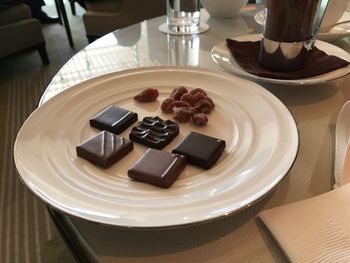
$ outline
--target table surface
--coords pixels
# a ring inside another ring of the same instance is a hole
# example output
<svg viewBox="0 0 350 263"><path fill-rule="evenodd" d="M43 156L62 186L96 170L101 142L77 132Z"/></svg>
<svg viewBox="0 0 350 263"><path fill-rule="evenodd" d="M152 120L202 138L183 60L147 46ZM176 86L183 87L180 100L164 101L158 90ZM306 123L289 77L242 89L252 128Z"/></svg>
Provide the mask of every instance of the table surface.
<svg viewBox="0 0 350 263"><path fill-rule="evenodd" d="M350 97L350 77L346 77L322 85L304 86L287 86L259 83L276 96L286 105L296 120L300 135L300 148L295 162L289 173L273 192L249 208L220 220L189 227L161 230L137 230L121 229L95 224L76 218L68 217L81 237L90 247L102 262L273 262L286 262L287 260L264 226L256 217L259 211L312 197L331 190L334 182L333 176L334 156L334 136L336 120L341 107ZM203 34L185 37L171 36L159 32L158 26L165 22L165 17L155 18L109 34L92 43L67 62L52 80L42 97L41 104L61 91L87 79L107 73L132 68L160 65L187 65L223 71L211 58L211 47L227 38L259 32L261 28L254 20L254 15L261 6L247 5L241 15L233 19L210 18L204 9L201 20L209 24L210 30ZM349 51L349 39L345 38L332 43Z"/></svg>

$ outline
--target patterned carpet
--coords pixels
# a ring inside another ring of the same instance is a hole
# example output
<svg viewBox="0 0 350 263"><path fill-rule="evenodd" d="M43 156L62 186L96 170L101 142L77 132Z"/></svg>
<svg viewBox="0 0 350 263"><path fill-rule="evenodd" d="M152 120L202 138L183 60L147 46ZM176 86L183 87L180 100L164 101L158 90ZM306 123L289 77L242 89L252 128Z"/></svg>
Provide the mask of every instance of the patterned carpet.
<svg viewBox="0 0 350 263"><path fill-rule="evenodd" d="M13 160L13 147L16 135L24 121L35 108L43 91L52 78L65 62L71 58L74 54L87 45L81 14L85 11L77 7L78 16L72 16L68 5L67 10L75 45L74 49L70 48L65 32L64 27L58 24L42 26L51 64L44 67L37 52L28 52L0 60L0 170L0 263L45 262L55 263L60 262L75 262L59 236L48 215L44 204L25 188L19 179ZM52 16L56 15L54 6L48 5L43 8Z"/></svg>

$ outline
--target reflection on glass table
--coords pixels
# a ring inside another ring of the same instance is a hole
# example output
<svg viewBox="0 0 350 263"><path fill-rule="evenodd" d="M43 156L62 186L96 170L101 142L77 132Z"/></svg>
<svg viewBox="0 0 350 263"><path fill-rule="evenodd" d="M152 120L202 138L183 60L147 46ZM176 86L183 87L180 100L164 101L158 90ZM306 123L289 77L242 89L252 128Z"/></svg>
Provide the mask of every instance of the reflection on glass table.
<svg viewBox="0 0 350 263"><path fill-rule="evenodd" d="M167 35L169 58L169 65L182 65L195 66L195 67L199 65L199 57L200 39L198 35L178 36L171 35Z"/></svg>

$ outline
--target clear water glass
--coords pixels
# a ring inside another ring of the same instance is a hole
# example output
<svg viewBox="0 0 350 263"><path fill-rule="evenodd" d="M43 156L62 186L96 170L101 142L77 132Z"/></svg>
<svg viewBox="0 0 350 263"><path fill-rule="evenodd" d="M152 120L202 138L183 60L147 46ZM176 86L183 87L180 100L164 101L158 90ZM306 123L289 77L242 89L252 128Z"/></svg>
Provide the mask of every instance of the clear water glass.
<svg viewBox="0 0 350 263"><path fill-rule="evenodd" d="M190 33L194 33L198 32L200 23L200 0L167 0L167 22L169 30L175 32Z"/></svg>

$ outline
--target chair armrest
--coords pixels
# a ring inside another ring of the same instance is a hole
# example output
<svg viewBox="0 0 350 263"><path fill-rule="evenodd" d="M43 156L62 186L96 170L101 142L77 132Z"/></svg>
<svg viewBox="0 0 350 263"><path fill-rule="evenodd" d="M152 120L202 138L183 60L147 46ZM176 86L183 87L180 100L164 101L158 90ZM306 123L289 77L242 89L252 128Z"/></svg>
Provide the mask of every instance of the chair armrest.
<svg viewBox="0 0 350 263"><path fill-rule="evenodd" d="M97 0L95 1L87 1L86 4L86 10L89 12L94 12L113 13L118 13L121 11L122 7L122 0Z"/></svg>
<svg viewBox="0 0 350 263"><path fill-rule="evenodd" d="M0 10L0 25L4 25L9 24L23 20L27 19L32 18L30 7L24 4L19 4L7 8L1 9Z"/></svg>
<svg viewBox="0 0 350 263"><path fill-rule="evenodd" d="M151 18L163 15L167 14L166 13L166 1L164 0L122 0L122 9L124 10L128 10L128 14L129 13L140 21Z"/></svg>

